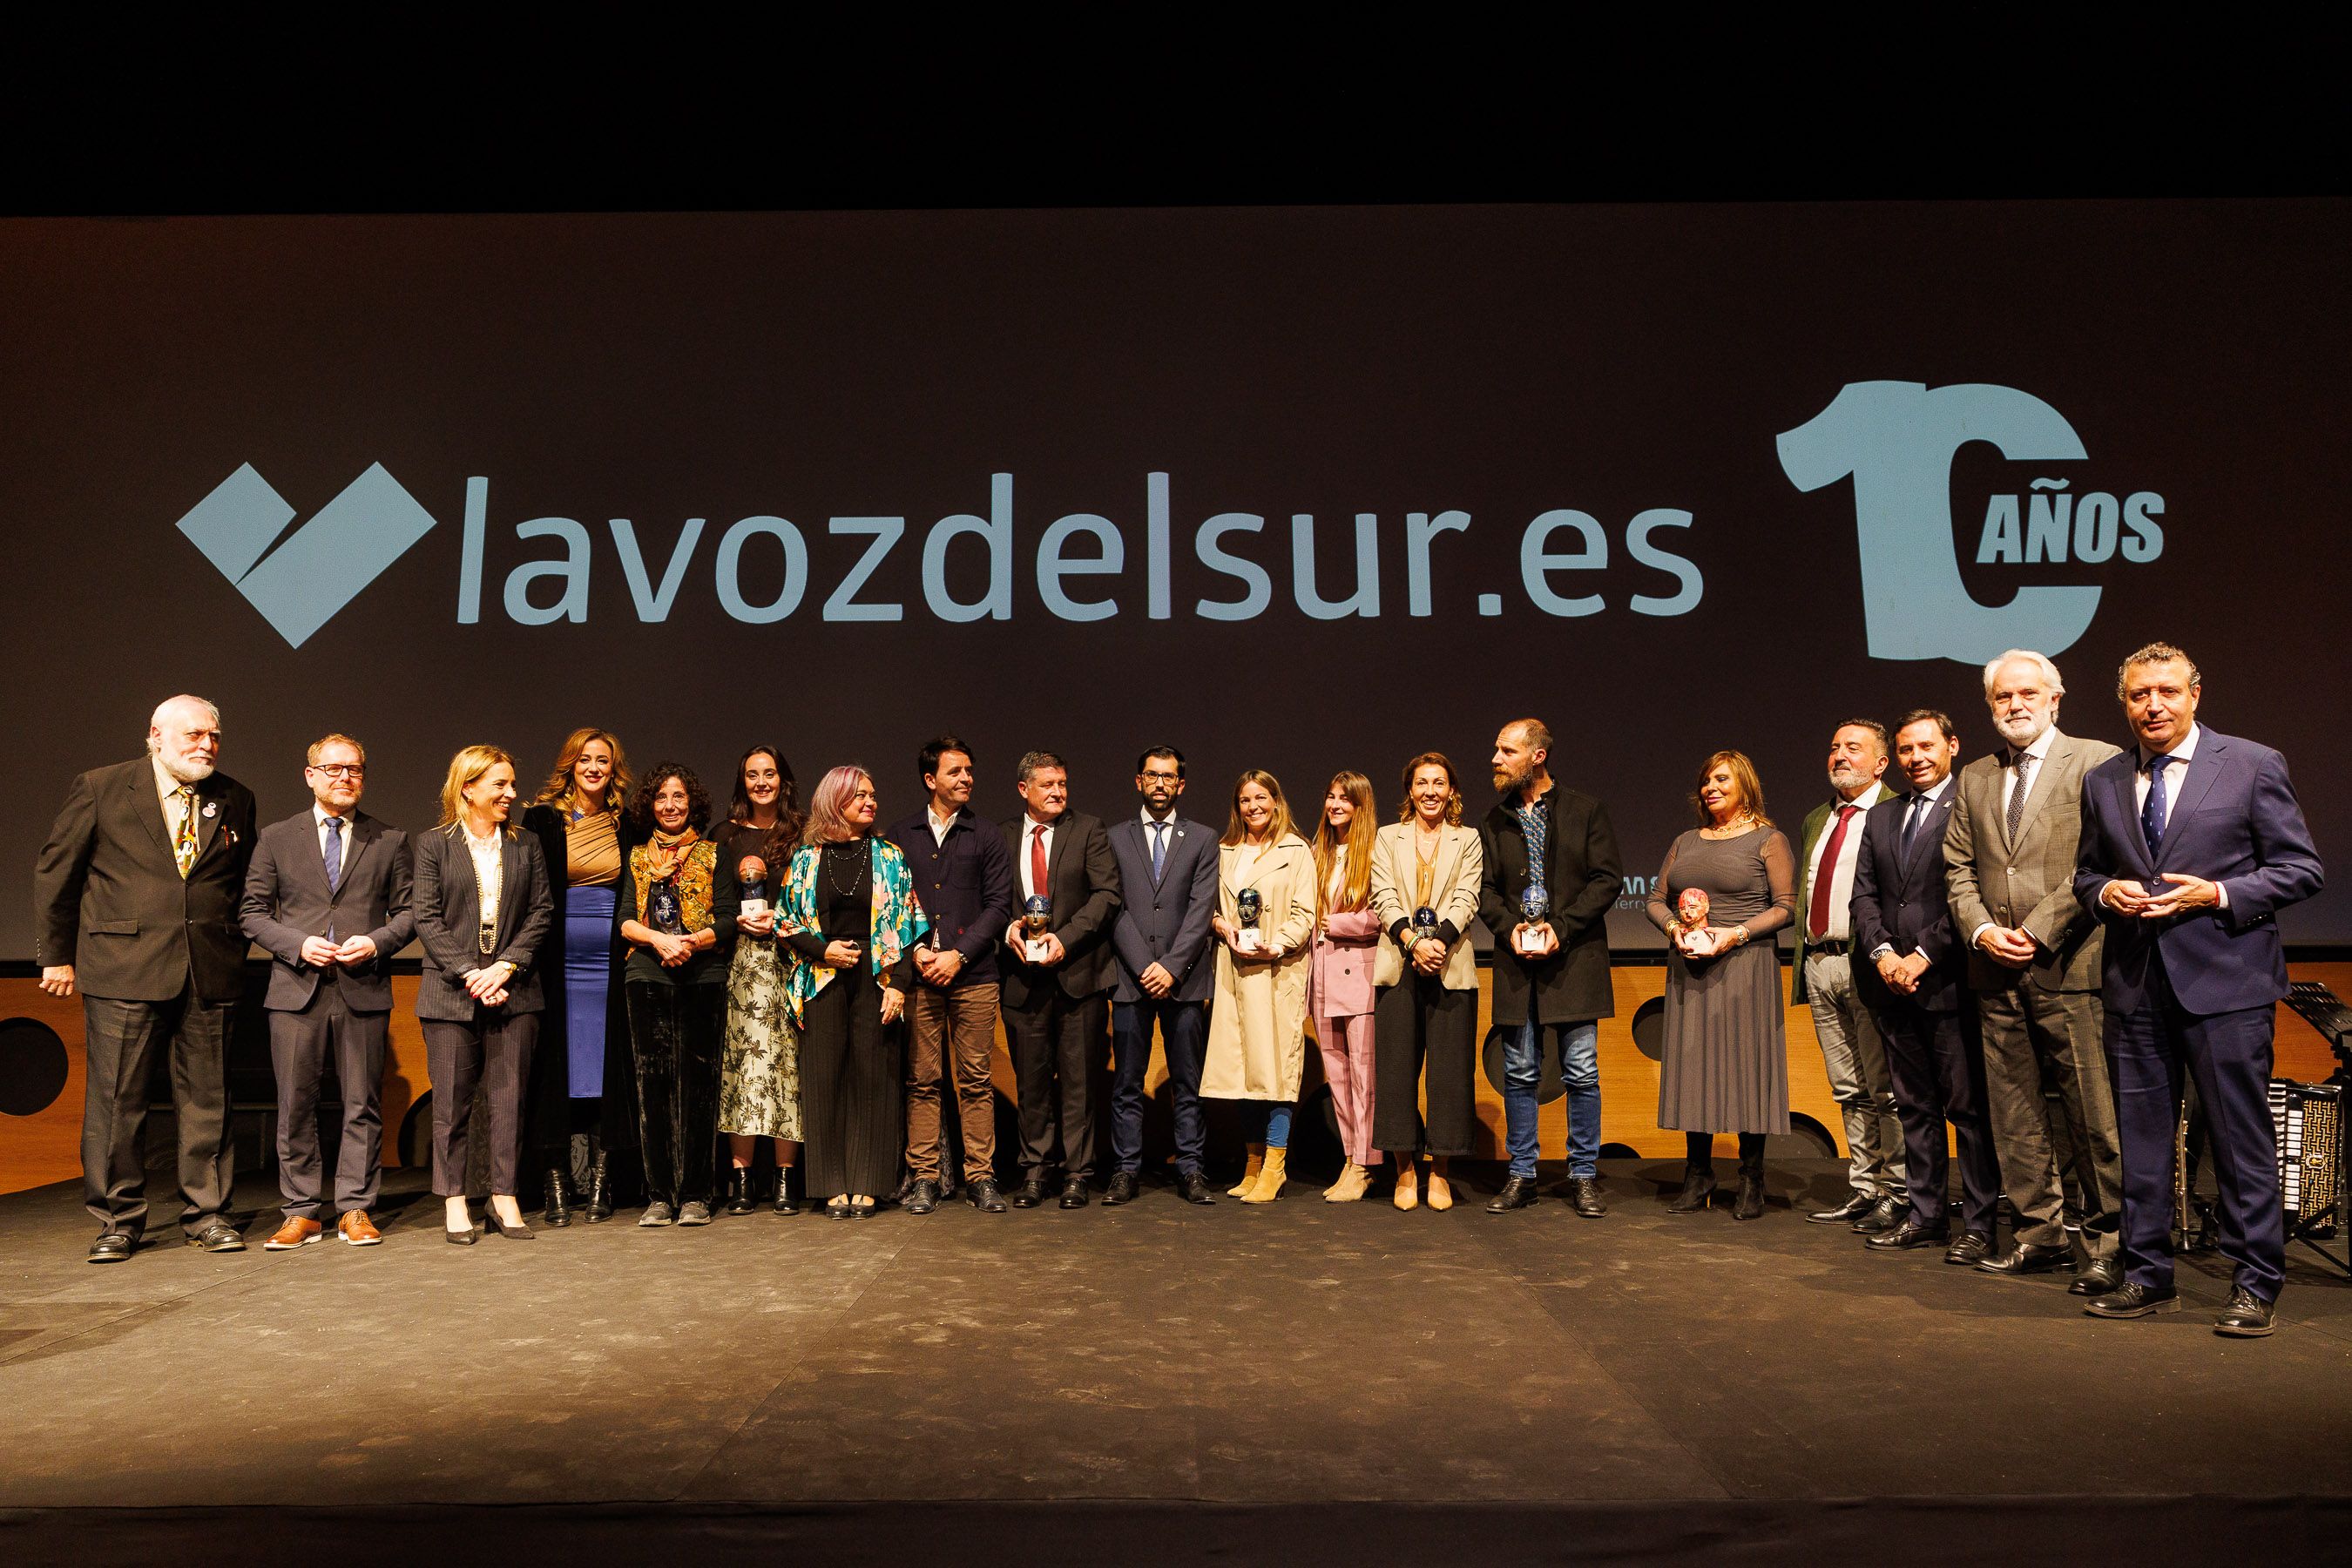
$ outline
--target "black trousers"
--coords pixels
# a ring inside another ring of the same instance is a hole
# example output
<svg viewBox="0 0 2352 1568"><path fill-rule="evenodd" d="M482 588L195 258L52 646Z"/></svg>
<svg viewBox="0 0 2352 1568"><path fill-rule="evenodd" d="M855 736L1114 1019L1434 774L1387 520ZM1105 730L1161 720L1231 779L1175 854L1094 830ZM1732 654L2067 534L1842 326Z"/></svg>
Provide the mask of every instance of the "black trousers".
<svg viewBox="0 0 2352 1568"><path fill-rule="evenodd" d="M896 1190L904 1154L904 1022L886 1027L880 1020L881 988L868 965L861 963L843 971L808 1003L800 1055L806 1193L821 1201L855 1193L887 1197Z"/></svg>
<svg viewBox="0 0 2352 1568"><path fill-rule="evenodd" d="M1057 1122L1062 1148L1061 1168L1066 1178L1088 1179L1094 1171L1095 1116L1094 1079L1105 1062L1108 1008L1107 993L1074 999L1054 986L1024 1007L1007 1001L1002 1010L1017 1084L1021 1166L1024 1179L1036 1179L1051 1160Z"/></svg>
<svg viewBox="0 0 2352 1568"><path fill-rule="evenodd" d="M632 980L625 985L625 1000L638 1106L639 1131L648 1202L663 1202L676 1207L690 1202L709 1202L712 1194L718 1130L718 1100L726 991L723 983L667 984Z"/></svg>
<svg viewBox="0 0 2352 1568"><path fill-rule="evenodd" d="M1901 999L1874 1013L1883 1040L1905 1144L1906 1179L1913 1215L1924 1226L1948 1222L1948 1163L1945 1122L1952 1124L1962 1183L1965 1228L1993 1238L2001 1173L1988 1113L1983 1059L1976 1009L1965 994L1955 1011L1929 1012Z"/></svg>
<svg viewBox="0 0 2352 1568"><path fill-rule="evenodd" d="M283 1207L287 1215L316 1219L326 1206L319 1113L321 1082L328 1060L334 1062L341 1114L341 1134L335 1166L334 1214L372 1209L377 1199L381 1171L381 1082L389 1034L388 1012L355 1012L346 1005L341 984L332 974L321 974L310 1004L299 1010L269 1010L268 1022L278 1101L277 1146Z"/></svg>
<svg viewBox="0 0 2352 1568"><path fill-rule="evenodd" d="M225 1212L234 1183L233 1150L227 1140L226 1050L236 1004L204 1001L190 988L166 1003L84 996L87 1076L81 1145L85 1205L105 1230L141 1237L146 1222L144 1138L150 1080L156 1051L167 1049L177 1136L177 1177L184 1206L180 1218L184 1232L193 1237Z"/></svg>
<svg viewBox="0 0 2352 1568"><path fill-rule="evenodd" d="M478 1006L471 1021L421 1019L433 1091L433 1192L439 1196L465 1195L467 1142L473 1100L478 1084L483 1089L490 1119L489 1185L492 1194L516 1194L523 1104L540 1021L537 1013L514 1015Z"/></svg>
<svg viewBox="0 0 2352 1568"><path fill-rule="evenodd" d="M1440 977L1410 973L1402 981L1377 992L1374 1011L1375 1090L1373 1142L1381 1149L1409 1156L1423 1152L1449 1157L1472 1153L1477 992L1446 989ZM1426 1065L1426 1118L1422 1110L1424 1061Z"/></svg>

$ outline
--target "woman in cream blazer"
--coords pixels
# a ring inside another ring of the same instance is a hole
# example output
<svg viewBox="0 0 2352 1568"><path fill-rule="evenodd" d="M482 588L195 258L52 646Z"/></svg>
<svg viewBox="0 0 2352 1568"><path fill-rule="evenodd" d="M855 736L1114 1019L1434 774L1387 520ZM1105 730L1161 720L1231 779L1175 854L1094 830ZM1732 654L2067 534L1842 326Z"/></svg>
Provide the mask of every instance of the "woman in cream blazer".
<svg viewBox="0 0 2352 1568"><path fill-rule="evenodd" d="M1381 828L1373 844L1371 906L1385 934L1376 956L1374 1140L1396 1163L1395 1205L1409 1210L1420 1201L1417 1161L1424 1151L1432 1156L1427 1201L1433 1210L1452 1207L1448 1158L1471 1152L1477 998L1475 958L1466 935L1478 911L1484 852L1477 831L1461 825L1463 803L1451 763L1438 752L1415 757L1403 770L1407 795L1399 822ZM1415 936L1416 916L1427 910L1432 934ZM1423 1058L1427 1063L1425 1121L1421 1109Z"/></svg>
<svg viewBox="0 0 2352 1568"><path fill-rule="evenodd" d="M1309 963L1317 908L1312 850L1296 832L1278 782L1263 770L1248 770L1237 781L1228 828L1221 840L1219 909L1212 925L1220 941L1201 1090L1202 1097L1264 1102L1263 1131L1252 1141L1243 1182L1229 1193L1247 1203L1272 1202L1284 1184L1287 1138L1304 1065ZM1259 912L1255 926L1244 924L1241 903L1244 892L1255 892Z"/></svg>

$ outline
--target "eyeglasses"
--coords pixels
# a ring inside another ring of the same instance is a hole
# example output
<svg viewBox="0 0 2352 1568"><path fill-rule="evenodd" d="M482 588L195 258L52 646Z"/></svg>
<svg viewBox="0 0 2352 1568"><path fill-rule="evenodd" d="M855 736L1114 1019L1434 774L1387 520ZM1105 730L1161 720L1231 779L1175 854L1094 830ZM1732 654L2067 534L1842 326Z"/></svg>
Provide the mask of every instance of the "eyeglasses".
<svg viewBox="0 0 2352 1568"><path fill-rule="evenodd" d="M1182 775L1174 773L1147 772L1141 775L1147 782L1166 784L1178 782Z"/></svg>
<svg viewBox="0 0 2352 1568"><path fill-rule="evenodd" d="M363 777L365 769L363 764L314 764L311 770L334 779L358 780Z"/></svg>

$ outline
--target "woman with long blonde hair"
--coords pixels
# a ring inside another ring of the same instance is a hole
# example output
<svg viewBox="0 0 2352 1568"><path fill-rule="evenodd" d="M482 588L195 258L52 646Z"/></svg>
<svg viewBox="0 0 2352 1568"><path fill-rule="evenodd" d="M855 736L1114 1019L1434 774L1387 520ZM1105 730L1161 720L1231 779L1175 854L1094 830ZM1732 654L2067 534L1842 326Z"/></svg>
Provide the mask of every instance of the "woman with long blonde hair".
<svg viewBox="0 0 2352 1568"><path fill-rule="evenodd" d="M1327 1202L1359 1202L1369 1186L1371 1167L1382 1160L1372 1136L1375 1099L1373 967L1381 924L1370 906L1371 865L1378 826L1372 788L1367 776L1350 770L1335 774L1327 790L1313 846L1317 916L1308 984L1308 1010L1334 1105L1346 1163L1339 1179L1323 1194Z"/></svg>
<svg viewBox="0 0 2352 1568"><path fill-rule="evenodd" d="M1219 910L1211 925L1220 942L1201 1091L1202 1097L1247 1100L1261 1106L1243 1181L1228 1193L1246 1203L1274 1202L1285 1183L1287 1139L1303 1074L1309 950L1317 912L1313 851L1296 831L1277 779L1265 770L1250 769L1235 783L1230 823L1221 841Z"/></svg>

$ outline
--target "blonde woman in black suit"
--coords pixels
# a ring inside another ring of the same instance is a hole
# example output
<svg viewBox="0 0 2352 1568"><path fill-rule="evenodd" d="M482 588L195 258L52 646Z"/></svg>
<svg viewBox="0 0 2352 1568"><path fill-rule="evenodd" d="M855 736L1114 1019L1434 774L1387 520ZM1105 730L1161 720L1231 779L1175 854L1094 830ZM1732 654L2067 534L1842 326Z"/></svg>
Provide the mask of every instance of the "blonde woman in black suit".
<svg viewBox="0 0 2352 1568"><path fill-rule="evenodd" d="M416 1008L426 1043L434 1103L433 1191L444 1197L446 1239L468 1246L476 1239L464 1190L467 1139L473 1090L486 1078L491 1122L489 1228L509 1238L530 1239L517 1201L522 1106L542 1003L540 977L530 965L553 921L552 893L540 842L509 821L517 795L513 761L499 748L478 744L461 749L451 761L442 793L442 822L415 838L414 907L424 956Z"/></svg>
<svg viewBox="0 0 2352 1568"><path fill-rule="evenodd" d="M1383 827L1374 840L1370 904L1386 936L1376 953L1374 1140L1396 1163L1395 1206L1407 1211L1420 1203L1418 1158L1424 1151L1432 1157L1426 1200L1434 1211L1454 1206L1448 1174L1449 1158L1471 1153L1477 999L1475 957L1465 934L1477 916L1484 859L1480 835L1461 824L1463 803L1452 763L1442 753L1427 752L1413 759L1402 771L1407 795L1398 822ZM1427 1065L1425 1121L1421 1108L1423 1060Z"/></svg>

